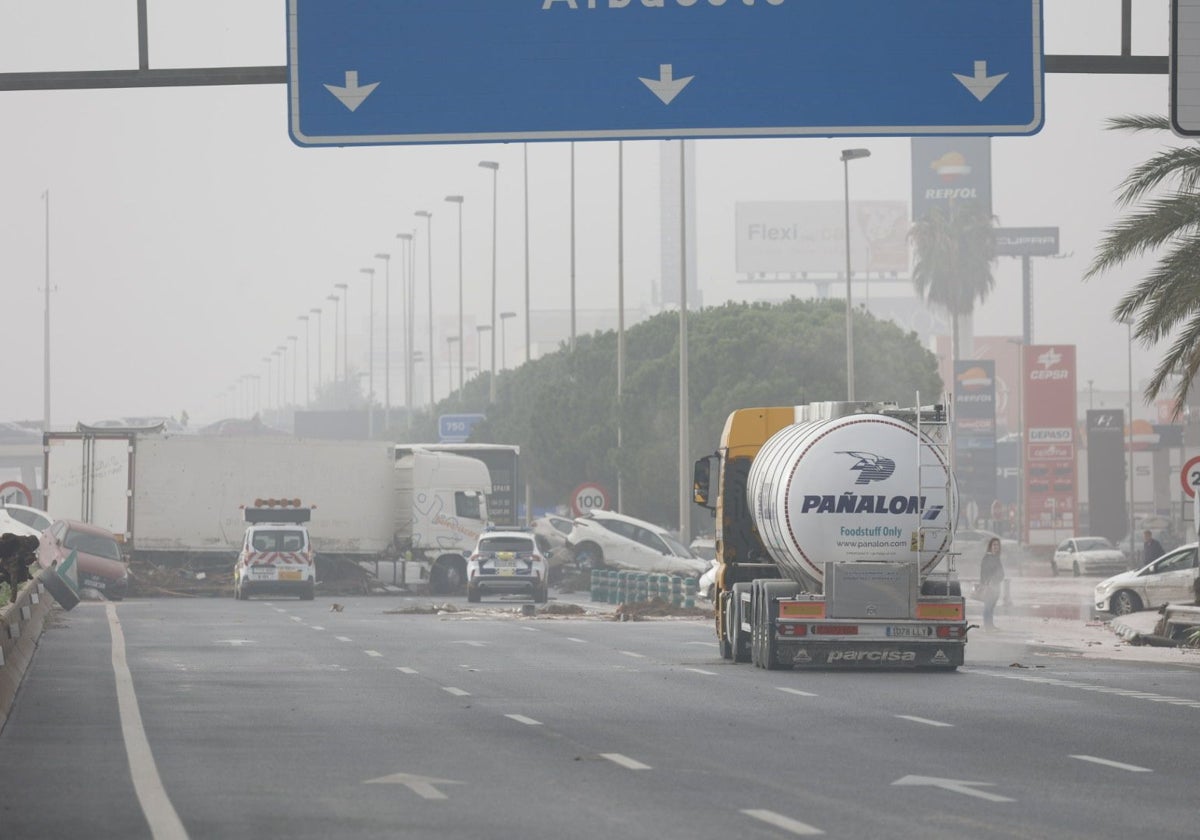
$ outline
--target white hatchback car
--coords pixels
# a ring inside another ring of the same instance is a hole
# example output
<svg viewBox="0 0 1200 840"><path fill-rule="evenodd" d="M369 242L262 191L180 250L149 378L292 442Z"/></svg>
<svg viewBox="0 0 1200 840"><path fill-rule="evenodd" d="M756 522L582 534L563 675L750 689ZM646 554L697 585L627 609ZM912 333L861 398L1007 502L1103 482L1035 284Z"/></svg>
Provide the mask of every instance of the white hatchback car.
<svg viewBox="0 0 1200 840"><path fill-rule="evenodd" d="M1141 569L1120 573L1101 582L1095 588L1095 608L1098 612L1122 615L1145 609L1157 608L1169 603L1190 603L1194 600L1196 580L1199 574L1197 544L1193 543L1171 551Z"/></svg>
<svg viewBox="0 0 1200 840"><path fill-rule="evenodd" d="M568 539L568 545L573 550L576 563L581 570L601 568L692 576L698 578L708 569L709 562L697 557L685 546L664 529L651 523L609 511L594 510L575 520L575 525Z"/></svg>
<svg viewBox="0 0 1200 840"><path fill-rule="evenodd" d="M1056 576L1069 570L1075 577L1092 574L1113 574L1128 569L1129 565L1125 555L1105 537L1092 536L1068 538L1058 545L1051 560L1051 573Z"/></svg>
<svg viewBox="0 0 1200 840"><path fill-rule="evenodd" d="M484 594L526 594L538 603L546 603L548 599L548 563L538 546L533 532L521 530L489 530L480 536L467 564L467 600L472 603L478 603Z"/></svg>

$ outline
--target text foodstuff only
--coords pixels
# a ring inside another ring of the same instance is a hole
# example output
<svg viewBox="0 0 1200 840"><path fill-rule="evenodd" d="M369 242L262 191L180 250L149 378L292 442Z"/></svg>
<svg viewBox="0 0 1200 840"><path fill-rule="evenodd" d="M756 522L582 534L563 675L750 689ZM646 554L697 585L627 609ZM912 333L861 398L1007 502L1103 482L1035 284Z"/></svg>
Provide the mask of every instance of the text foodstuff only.
<svg viewBox="0 0 1200 840"><path fill-rule="evenodd" d="M756 2L760 5L781 6L785 0L542 0L542 10L560 7L573 10L606 8L617 9L632 6L641 6L647 8L664 8L668 6L689 7L707 5L717 7L729 4L733 5L754 6Z"/></svg>

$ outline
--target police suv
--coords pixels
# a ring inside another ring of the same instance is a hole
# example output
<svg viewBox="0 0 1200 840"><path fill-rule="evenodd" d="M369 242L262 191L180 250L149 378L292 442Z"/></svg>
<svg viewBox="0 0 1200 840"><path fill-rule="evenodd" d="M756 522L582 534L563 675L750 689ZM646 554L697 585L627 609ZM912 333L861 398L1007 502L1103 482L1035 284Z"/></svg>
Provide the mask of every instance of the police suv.
<svg viewBox="0 0 1200 840"><path fill-rule="evenodd" d="M467 564L467 596L469 602L478 603L484 594L526 594L539 604L548 601L548 562L539 549L532 531L516 529L486 530L478 540Z"/></svg>

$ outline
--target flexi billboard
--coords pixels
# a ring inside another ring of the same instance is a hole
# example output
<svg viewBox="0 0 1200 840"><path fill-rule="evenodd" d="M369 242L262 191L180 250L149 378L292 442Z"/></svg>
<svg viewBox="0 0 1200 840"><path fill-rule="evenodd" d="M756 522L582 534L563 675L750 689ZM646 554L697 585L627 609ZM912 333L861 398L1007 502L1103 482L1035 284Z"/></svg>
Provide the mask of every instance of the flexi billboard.
<svg viewBox="0 0 1200 840"><path fill-rule="evenodd" d="M1023 538L1028 544L1051 546L1077 534L1078 522L1076 411L1076 354L1074 345L1027 345L1022 348L1022 404L1025 430L1022 472L1025 480Z"/></svg>
<svg viewBox="0 0 1200 840"><path fill-rule="evenodd" d="M774 274L823 274L844 275L846 264L845 237L845 203L828 201L756 201L737 203L735 210L736 271L743 275ZM905 274L909 271L908 210L903 201L853 201L850 207L851 272L860 276L867 272L875 273Z"/></svg>

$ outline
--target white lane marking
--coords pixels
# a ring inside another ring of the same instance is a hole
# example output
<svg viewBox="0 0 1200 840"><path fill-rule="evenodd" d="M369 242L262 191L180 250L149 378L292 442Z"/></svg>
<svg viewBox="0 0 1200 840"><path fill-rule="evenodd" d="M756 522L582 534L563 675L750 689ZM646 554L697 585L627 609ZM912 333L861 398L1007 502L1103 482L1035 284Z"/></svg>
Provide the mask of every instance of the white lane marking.
<svg viewBox="0 0 1200 840"><path fill-rule="evenodd" d="M443 690L455 696L465 697L466 696L470 696L469 692L459 688L453 687L443 687Z"/></svg>
<svg viewBox="0 0 1200 840"><path fill-rule="evenodd" d="M710 641L690 641L683 644L693 646L698 646L713 647L714 643Z"/></svg>
<svg viewBox="0 0 1200 840"><path fill-rule="evenodd" d="M1069 757L1079 760L1133 772L1153 772L1152 769L1120 762L1087 755L1072 755Z"/></svg>
<svg viewBox="0 0 1200 840"><path fill-rule="evenodd" d="M415 675L419 673L418 671L412 668L408 667L398 667L395 669L402 673L410 675Z"/></svg>
<svg viewBox="0 0 1200 840"><path fill-rule="evenodd" d="M450 643L454 644L460 644L475 647L483 647L487 645L487 643L482 641L472 640L458 640Z"/></svg>
<svg viewBox="0 0 1200 840"><path fill-rule="evenodd" d="M526 626L522 626L520 629L530 632L540 632L540 629Z"/></svg>
<svg viewBox="0 0 1200 840"><path fill-rule="evenodd" d="M375 650L365 650L364 653L371 657L382 657L381 653Z"/></svg>
<svg viewBox="0 0 1200 840"><path fill-rule="evenodd" d="M1200 702L1189 698L1172 697L1128 689L1097 685L1046 677L1026 676L1022 674L1002 673L963 668L961 671L965 673L1001 678L1094 692L1154 702L1164 702L1196 709L1200 709Z"/></svg>
<svg viewBox="0 0 1200 840"><path fill-rule="evenodd" d="M302 617L298 616L289 616L290 619L297 622L301 622L305 620Z"/></svg>
<svg viewBox="0 0 1200 840"><path fill-rule="evenodd" d="M778 690L799 696L811 697L815 697L819 695L812 693L788 687L777 687Z"/></svg>
<svg viewBox="0 0 1200 840"><path fill-rule="evenodd" d="M642 654L630 651L625 651L623 650L618 652L629 657L636 658L644 658L646 657Z"/></svg>
<svg viewBox="0 0 1200 840"><path fill-rule="evenodd" d="M567 637L567 640L572 642L579 643L587 643L587 641L583 639L575 637Z"/></svg>
<svg viewBox="0 0 1200 840"><path fill-rule="evenodd" d="M350 642L354 641L351 638L343 636L335 636L336 639L343 642Z"/></svg>
<svg viewBox="0 0 1200 840"><path fill-rule="evenodd" d="M811 836L824 834L823 831L805 823L792 819L768 810L758 809L745 809L741 813L798 836Z"/></svg>
<svg viewBox="0 0 1200 840"><path fill-rule="evenodd" d="M697 668L686 668L685 670L702 675L706 675L715 676L716 672L706 670Z"/></svg>
<svg viewBox="0 0 1200 840"><path fill-rule="evenodd" d="M601 757L627 769L634 770L645 770L652 769L650 766L622 754L616 753L602 753Z"/></svg>
<svg viewBox="0 0 1200 840"><path fill-rule="evenodd" d="M287 610L283 608L275 608L276 611L282 614L286 614Z"/></svg>
<svg viewBox="0 0 1200 840"><path fill-rule="evenodd" d="M519 714L507 714L504 716L519 723L531 726L539 726L543 724L539 721Z"/></svg>
<svg viewBox="0 0 1200 840"><path fill-rule="evenodd" d="M995 783L910 775L892 782L892 786L930 786L961 794L994 802L1015 802L1011 798L977 789L981 787L992 787Z"/></svg>
<svg viewBox="0 0 1200 840"><path fill-rule="evenodd" d="M400 773L365 781L364 784L399 784L407 787L414 793L426 800L446 800L447 796L434 786L439 785L458 785L464 783L457 781Z"/></svg>
<svg viewBox="0 0 1200 840"><path fill-rule="evenodd" d="M115 606L109 601L106 609L112 640L111 661L115 676L120 722L136 795L154 840L187 840L188 835L164 788L144 729L135 691L127 661L124 637Z"/></svg>
<svg viewBox="0 0 1200 840"><path fill-rule="evenodd" d="M316 631L323 631L325 628L322 626L312 625L311 628L312 629Z"/></svg>
<svg viewBox="0 0 1200 840"><path fill-rule="evenodd" d="M896 715L897 718L908 720L914 722L936 727L952 727L955 725L948 723L915 716L903 715Z"/></svg>

